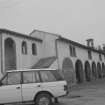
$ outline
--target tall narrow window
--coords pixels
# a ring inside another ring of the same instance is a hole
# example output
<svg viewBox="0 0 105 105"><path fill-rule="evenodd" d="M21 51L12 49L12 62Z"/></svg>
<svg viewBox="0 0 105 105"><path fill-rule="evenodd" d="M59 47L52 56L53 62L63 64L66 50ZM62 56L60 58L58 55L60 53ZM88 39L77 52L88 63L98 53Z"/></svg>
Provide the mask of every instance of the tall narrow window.
<svg viewBox="0 0 105 105"><path fill-rule="evenodd" d="M75 46L71 45L69 47L70 52L70 56L75 57L76 57L76 55Z"/></svg>
<svg viewBox="0 0 105 105"><path fill-rule="evenodd" d="M37 55L37 48L35 43L33 43L32 46L32 53L33 55Z"/></svg>
<svg viewBox="0 0 105 105"><path fill-rule="evenodd" d="M73 48L73 55L76 56L76 51L74 45Z"/></svg>
<svg viewBox="0 0 105 105"><path fill-rule="evenodd" d="M100 53L99 56L100 61L102 61L102 57Z"/></svg>
<svg viewBox="0 0 105 105"><path fill-rule="evenodd" d="M72 51L73 53L72 48L72 46L70 44L69 48L70 52L70 56L73 56Z"/></svg>
<svg viewBox="0 0 105 105"><path fill-rule="evenodd" d="M24 40L22 43L22 52L23 54L27 54L27 44Z"/></svg>
<svg viewBox="0 0 105 105"><path fill-rule="evenodd" d="M92 55L90 50L88 50L88 58L91 59L92 59Z"/></svg>

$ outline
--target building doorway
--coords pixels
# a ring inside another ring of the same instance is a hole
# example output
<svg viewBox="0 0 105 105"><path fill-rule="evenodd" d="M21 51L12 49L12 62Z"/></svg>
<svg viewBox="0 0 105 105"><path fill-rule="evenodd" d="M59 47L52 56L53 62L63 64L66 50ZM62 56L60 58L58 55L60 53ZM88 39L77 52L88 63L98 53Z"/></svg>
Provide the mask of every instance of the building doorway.
<svg viewBox="0 0 105 105"><path fill-rule="evenodd" d="M103 62L102 64L102 70L103 78L105 78L105 66Z"/></svg>
<svg viewBox="0 0 105 105"><path fill-rule="evenodd" d="M97 79L97 70L95 62L93 62L92 65L92 77L93 79Z"/></svg>
<svg viewBox="0 0 105 105"><path fill-rule="evenodd" d="M75 65L76 77L77 83L82 83L84 79L83 70L83 66L81 61L79 60L77 60Z"/></svg>
<svg viewBox="0 0 105 105"><path fill-rule="evenodd" d="M16 68L16 45L14 41L10 38L7 38L4 43L5 53L5 70L15 70Z"/></svg>
<svg viewBox="0 0 105 105"><path fill-rule="evenodd" d="M62 68L64 76L64 77L68 83L72 84L74 81L74 70L72 60L69 58L65 58L63 61Z"/></svg>
<svg viewBox="0 0 105 105"><path fill-rule="evenodd" d="M85 64L85 73L86 81L91 81L91 70L90 65L88 61L86 61Z"/></svg>
<svg viewBox="0 0 105 105"><path fill-rule="evenodd" d="M101 79L102 77L101 64L99 63L97 63L97 68L98 74L98 78Z"/></svg>

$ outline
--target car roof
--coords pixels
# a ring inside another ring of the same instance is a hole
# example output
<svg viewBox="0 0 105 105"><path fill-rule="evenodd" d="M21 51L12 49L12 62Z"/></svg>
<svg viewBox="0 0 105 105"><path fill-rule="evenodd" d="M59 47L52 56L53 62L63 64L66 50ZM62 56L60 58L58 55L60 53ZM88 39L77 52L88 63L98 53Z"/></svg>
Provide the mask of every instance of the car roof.
<svg viewBox="0 0 105 105"><path fill-rule="evenodd" d="M16 70L12 70L6 71L7 73L12 72L16 72L29 71L41 71L45 70L43 71L52 70L57 70L55 69L49 68L45 69L47 68L43 68L39 69L24 69Z"/></svg>

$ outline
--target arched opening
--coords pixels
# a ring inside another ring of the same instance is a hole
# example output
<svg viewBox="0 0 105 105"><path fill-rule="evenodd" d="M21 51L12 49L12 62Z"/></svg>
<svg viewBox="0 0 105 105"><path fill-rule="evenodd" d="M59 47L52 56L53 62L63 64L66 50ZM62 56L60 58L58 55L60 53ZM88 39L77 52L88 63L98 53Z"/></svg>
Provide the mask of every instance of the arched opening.
<svg viewBox="0 0 105 105"><path fill-rule="evenodd" d="M32 53L33 55L37 55L37 48L35 43L33 43L32 46Z"/></svg>
<svg viewBox="0 0 105 105"><path fill-rule="evenodd" d="M93 62L92 65L92 75L93 79L97 79L97 70L95 62Z"/></svg>
<svg viewBox="0 0 105 105"><path fill-rule="evenodd" d="M72 60L69 58L65 58L63 61L62 68L64 76L64 77L68 83L73 83L74 81L74 70Z"/></svg>
<svg viewBox="0 0 105 105"><path fill-rule="evenodd" d="M76 77L77 83L82 83L84 79L83 70L83 66L81 61L79 60L77 60L75 65Z"/></svg>
<svg viewBox="0 0 105 105"><path fill-rule="evenodd" d="M102 72L104 78L105 76L105 66L103 62L102 64Z"/></svg>
<svg viewBox="0 0 105 105"><path fill-rule="evenodd" d="M5 53L5 70L11 70L16 69L16 47L15 43L11 38L7 38L4 43Z"/></svg>
<svg viewBox="0 0 105 105"><path fill-rule="evenodd" d="M22 54L27 54L27 44L24 40L22 43Z"/></svg>
<svg viewBox="0 0 105 105"><path fill-rule="evenodd" d="M85 75L86 81L91 81L91 70L90 65L88 61L86 61L85 64Z"/></svg>
<svg viewBox="0 0 105 105"><path fill-rule="evenodd" d="M99 79L102 78L101 64L99 63L97 63L97 65L98 77Z"/></svg>

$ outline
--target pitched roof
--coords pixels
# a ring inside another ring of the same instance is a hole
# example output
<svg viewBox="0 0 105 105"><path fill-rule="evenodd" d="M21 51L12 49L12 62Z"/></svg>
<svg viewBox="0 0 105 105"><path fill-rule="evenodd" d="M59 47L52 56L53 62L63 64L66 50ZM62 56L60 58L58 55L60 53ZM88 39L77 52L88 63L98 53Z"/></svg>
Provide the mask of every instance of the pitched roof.
<svg viewBox="0 0 105 105"><path fill-rule="evenodd" d="M0 29L0 33L6 33L17 37L21 37L29 39L34 40L41 42L43 41L41 39L30 36L28 36L28 35L16 32L6 29Z"/></svg>
<svg viewBox="0 0 105 105"><path fill-rule="evenodd" d="M68 39L61 36L60 36L58 40L60 40L68 43L72 43L72 44L85 49L90 50L91 50L98 53L105 54L105 52L104 52L100 50L98 50L94 48L86 46L74 41Z"/></svg>
<svg viewBox="0 0 105 105"><path fill-rule="evenodd" d="M31 69L46 68L50 67L52 63L56 60L56 57L54 56L52 57L44 58L40 59L37 63L32 66Z"/></svg>
<svg viewBox="0 0 105 105"><path fill-rule="evenodd" d="M37 29L34 30L28 35L32 36L33 33L37 32L44 33L56 36L57 37L61 36L60 35L60 34L53 33L45 31L39 30L35 30Z"/></svg>

